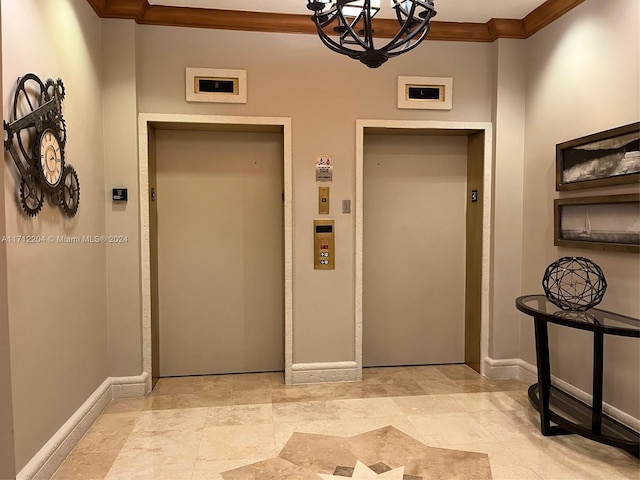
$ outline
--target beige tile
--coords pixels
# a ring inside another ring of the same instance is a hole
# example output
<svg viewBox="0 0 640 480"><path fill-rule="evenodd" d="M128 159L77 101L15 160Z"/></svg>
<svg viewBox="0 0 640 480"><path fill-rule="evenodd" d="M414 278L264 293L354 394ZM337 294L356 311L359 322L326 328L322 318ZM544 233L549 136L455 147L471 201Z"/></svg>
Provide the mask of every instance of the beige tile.
<svg viewBox="0 0 640 480"><path fill-rule="evenodd" d="M212 461L200 460L196 461L191 479L194 480L224 480L221 473L264 460L263 458L249 457L244 459L217 461Z"/></svg>
<svg viewBox="0 0 640 480"><path fill-rule="evenodd" d="M278 403L315 400L314 394L311 385L284 385L286 386L271 387L272 399L272 403Z"/></svg>
<svg viewBox="0 0 640 480"><path fill-rule="evenodd" d="M233 386L233 375L208 375L206 376L199 377L203 387L204 391L215 392L224 392L232 390Z"/></svg>
<svg viewBox="0 0 640 480"><path fill-rule="evenodd" d="M319 385L304 385L284 386L272 387L272 399L273 403L280 403L296 401L302 402L309 401L331 400L337 398L346 398L345 394L341 392L341 384L323 384Z"/></svg>
<svg viewBox="0 0 640 480"><path fill-rule="evenodd" d="M358 459L352 452L351 448L351 444L348 438L337 436L321 435L305 433L294 433L278 455L278 457L317 473L332 474L337 466L354 467Z"/></svg>
<svg viewBox="0 0 640 480"><path fill-rule="evenodd" d="M161 462L156 459L145 459L132 465L124 465L112 468L105 480L191 480L194 466L192 463L178 464L165 463Z"/></svg>
<svg viewBox="0 0 640 480"><path fill-rule="evenodd" d="M152 395L165 395L188 394L201 393L203 389L203 383L200 376L188 376L186 377L178 377L160 378L156 384L152 392Z"/></svg>
<svg viewBox="0 0 640 480"><path fill-rule="evenodd" d="M380 383L387 384L396 384L411 383L415 381L415 377L410 367L394 367L390 368L371 368L367 369L368 378L373 379Z"/></svg>
<svg viewBox="0 0 640 480"><path fill-rule="evenodd" d="M488 454L493 480L540 480L540 478L535 472L507 450L504 444L500 442L475 444L467 442L463 445L453 445L449 448Z"/></svg>
<svg viewBox="0 0 640 480"><path fill-rule="evenodd" d="M527 388L520 389L522 390L505 391L504 393L518 403L521 407L526 409L531 407L531 405L528 397Z"/></svg>
<svg viewBox="0 0 640 480"><path fill-rule="evenodd" d="M465 411L471 412L475 412L491 410L495 411L516 410L521 410L521 405L511 397L502 392L481 392L483 393L452 394L451 397L461 405Z"/></svg>
<svg viewBox="0 0 640 480"><path fill-rule="evenodd" d="M145 410L147 403L147 399L143 397L137 398L123 398L113 399L107 406L103 412L103 414L117 413L138 412Z"/></svg>
<svg viewBox="0 0 640 480"><path fill-rule="evenodd" d="M364 383L357 382L353 383L345 383L336 385L334 398L339 399L356 399L375 398L388 397L389 395L383 384L379 383Z"/></svg>
<svg viewBox="0 0 640 480"><path fill-rule="evenodd" d="M463 386L450 379L446 378L444 379L433 380L417 379L416 381L420 386L426 395L444 395L458 393L464 393Z"/></svg>
<svg viewBox="0 0 640 480"><path fill-rule="evenodd" d="M496 438L473 418L470 413L446 413L426 416L409 416L408 418L428 445L447 448L451 445L462 445L470 443L495 442Z"/></svg>
<svg viewBox="0 0 640 480"><path fill-rule="evenodd" d="M402 396L423 395L426 393L422 386L414 380L410 380L402 383L383 383L382 385L388 396L393 397L398 396Z"/></svg>
<svg viewBox="0 0 640 480"><path fill-rule="evenodd" d="M444 413L460 413L465 411L464 407L450 395L422 395L420 396L398 397L393 398L394 403L398 406L401 414L408 415L428 415Z"/></svg>
<svg viewBox="0 0 640 480"><path fill-rule="evenodd" d="M287 423L319 420L338 419L339 416L334 402L328 401L312 401L310 402L283 403L273 404L273 413L274 423Z"/></svg>
<svg viewBox="0 0 640 480"><path fill-rule="evenodd" d="M421 380L440 381L446 380L449 378L436 367L438 366L415 366L410 369L412 378L417 381Z"/></svg>
<svg viewBox="0 0 640 480"><path fill-rule="evenodd" d="M232 394L229 390L229 392L220 392L214 393L210 392L206 392L195 394L184 394L149 396L147 400L146 410L153 410L183 409L196 408L203 408L207 407L233 405Z"/></svg>
<svg viewBox="0 0 640 480"><path fill-rule="evenodd" d="M449 365L442 365L436 366L436 369L443 373L447 377L454 380L471 380L476 379L483 378L481 375L471 368L466 365L462 364L453 364Z"/></svg>
<svg viewBox="0 0 640 480"><path fill-rule="evenodd" d="M385 417L402 415L402 411L392 399L388 398L368 398L366 399L355 399L337 400L333 402L336 408L339 417L343 419L371 417Z"/></svg>
<svg viewBox="0 0 640 480"><path fill-rule="evenodd" d="M405 415L400 415L396 416L346 419L342 419L342 424L345 431L346 435L352 436L357 435L388 426L392 426L400 431L417 439L423 441L422 437L418 431Z"/></svg>
<svg viewBox="0 0 640 480"><path fill-rule="evenodd" d="M124 473L130 468L136 469L138 465L145 467L151 465L194 464L196 460L203 433L202 431L175 430L171 431L144 431L132 433L118 455L112 468Z"/></svg>
<svg viewBox="0 0 640 480"><path fill-rule="evenodd" d="M208 412L208 408L192 408L188 409L182 409L144 412L137 421L133 433L145 432L149 432L153 433L157 432L162 433L169 431L178 431L182 432L199 431L201 432L205 424Z"/></svg>
<svg viewBox="0 0 640 480"><path fill-rule="evenodd" d="M275 458L248 465L229 471L223 472L222 477L225 480L280 480L284 479L307 480L320 480L320 476L310 470L299 466L280 458Z"/></svg>
<svg viewBox="0 0 640 480"><path fill-rule="evenodd" d="M505 439L524 435L535 436L540 434L538 425L530 421L523 413L516 411L500 411L484 410L486 411L470 412L474 420L499 439Z"/></svg>
<svg viewBox="0 0 640 480"><path fill-rule="evenodd" d="M246 405L270 403L272 402L272 394L269 388L258 388L254 389L238 390L233 390L231 400L231 405Z"/></svg>
<svg viewBox="0 0 640 480"><path fill-rule="evenodd" d="M118 452L113 454L77 452L72 452L65 460L53 476L51 480L103 480L108 473Z"/></svg>
<svg viewBox="0 0 640 480"><path fill-rule="evenodd" d="M280 452L281 450L295 432L302 433L310 433L324 435L342 436L340 437L348 436L342 421L337 419L332 420L321 420L300 422L288 423L276 423L274 426L275 433L276 451Z"/></svg>
<svg viewBox="0 0 640 480"><path fill-rule="evenodd" d="M213 407L209 408L206 423L207 426L223 426L253 424L271 424L273 421L272 406L270 402L267 404L243 405L233 406Z"/></svg>
<svg viewBox="0 0 640 480"><path fill-rule="evenodd" d="M274 386L284 386L284 376L283 372L268 372L266 373L251 373L231 375L232 385L233 389L238 391L241 390L251 390L267 388Z"/></svg>
<svg viewBox="0 0 640 480"><path fill-rule="evenodd" d="M429 449L423 442L390 425L377 429L375 429L350 437L349 442L351 444L352 450L359 460L368 465L382 462L392 469L403 466L408 458L424 454Z"/></svg>
<svg viewBox="0 0 640 480"><path fill-rule="evenodd" d="M265 459L275 457L275 437L273 425L257 424L259 425L215 426L207 426L204 430L197 458L198 461L213 461L232 460L257 457Z"/></svg>
<svg viewBox="0 0 640 480"><path fill-rule="evenodd" d="M588 450L584 450L581 446L583 439L572 435L571 436L557 437L528 438L524 436L511 438L505 445L507 450L518 458L544 480L558 478L596 480L621 479L625 478L625 466L621 468L617 465L608 463L600 459L591 457ZM620 454L620 450L610 450L615 457ZM598 444L598 447L608 451L609 447Z"/></svg>

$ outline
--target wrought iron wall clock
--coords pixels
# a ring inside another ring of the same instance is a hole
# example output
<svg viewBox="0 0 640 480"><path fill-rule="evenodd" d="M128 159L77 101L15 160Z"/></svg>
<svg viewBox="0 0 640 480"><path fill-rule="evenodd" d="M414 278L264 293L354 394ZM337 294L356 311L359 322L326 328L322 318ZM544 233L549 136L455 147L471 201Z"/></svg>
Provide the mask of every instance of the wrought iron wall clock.
<svg viewBox="0 0 640 480"><path fill-rule="evenodd" d="M78 210L80 191L78 176L74 168L65 161L65 148L67 139L65 122L62 113L62 102L65 96L65 88L61 79L55 80L49 79L44 83L36 75L29 73L19 79L14 96L11 123L4 122L5 139L4 146L11 156L21 176L20 189L20 203L26 215L33 217L39 213L47 195L52 203L59 206L68 217L74 217Z"/></svg>

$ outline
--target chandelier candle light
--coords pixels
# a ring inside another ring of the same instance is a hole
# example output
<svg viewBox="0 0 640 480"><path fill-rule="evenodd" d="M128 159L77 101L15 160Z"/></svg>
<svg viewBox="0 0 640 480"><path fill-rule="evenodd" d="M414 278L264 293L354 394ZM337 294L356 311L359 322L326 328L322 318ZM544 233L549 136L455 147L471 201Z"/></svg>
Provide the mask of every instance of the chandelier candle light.
<svg viewBox="0 0 640 480"><path fill-rule="evenodd" d="M381 9L381 0L308 0L307 8L313 12L312 18L320 38L327 47L336 52L358 60L371 68L378 68L390 58L412 50L424 39L429 30L429 22L436 14L433 0L389 0L394 11L400 28L393 38L385 45L379 48L375 47L372 19ZM337 41L329 35L338 35Z"/></svg>

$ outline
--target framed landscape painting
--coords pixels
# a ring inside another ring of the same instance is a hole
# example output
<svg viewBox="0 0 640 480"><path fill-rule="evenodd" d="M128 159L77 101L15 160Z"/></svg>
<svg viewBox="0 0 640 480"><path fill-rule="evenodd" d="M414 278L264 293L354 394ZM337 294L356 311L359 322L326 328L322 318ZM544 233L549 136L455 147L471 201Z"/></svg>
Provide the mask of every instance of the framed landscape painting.
<svg viewBox="0 0 640 480"><path fill-rule="evenodd" d="M553 245L560 246L631 252L640 252L640 194L623 194L560 199L556 199L554 203L555 237Z"/></svg>
<svg viewBox="0 0 640 480"><path fill-rule="evenodd" d="M556 145L556 190L560 191L634 183L640 182L640 121L631 124L573 140Z"/></svg>

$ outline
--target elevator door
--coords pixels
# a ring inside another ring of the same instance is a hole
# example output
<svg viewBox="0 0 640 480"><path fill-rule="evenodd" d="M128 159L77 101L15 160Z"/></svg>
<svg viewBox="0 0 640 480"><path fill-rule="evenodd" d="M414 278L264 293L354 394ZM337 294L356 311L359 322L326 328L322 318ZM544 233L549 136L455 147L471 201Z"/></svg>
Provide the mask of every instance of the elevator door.
<svg viewBox="0 0 640 480"><path fill-rule="evenodd" d="M283 332L283 147L281 133L157 130L156 146L158 281L159 357L160 376L277 371L282 370L284 365Z"/></svg>
<svg viewBox="0 0 640 480"><path fill-rule="evenodd" d="M465 274L467 153L467 137L412 135L366 135L364 144L363 233L363 366L377 366L464 363Z"/></svg>

